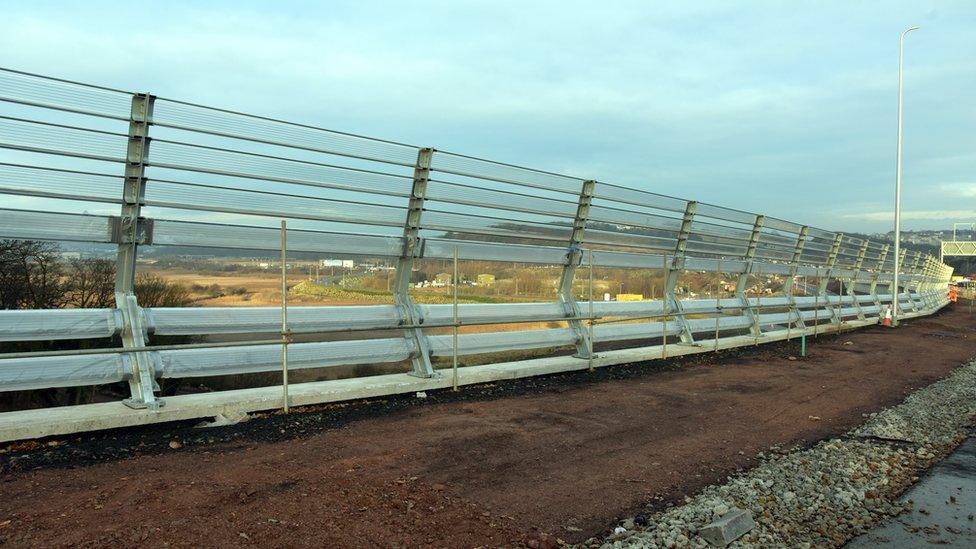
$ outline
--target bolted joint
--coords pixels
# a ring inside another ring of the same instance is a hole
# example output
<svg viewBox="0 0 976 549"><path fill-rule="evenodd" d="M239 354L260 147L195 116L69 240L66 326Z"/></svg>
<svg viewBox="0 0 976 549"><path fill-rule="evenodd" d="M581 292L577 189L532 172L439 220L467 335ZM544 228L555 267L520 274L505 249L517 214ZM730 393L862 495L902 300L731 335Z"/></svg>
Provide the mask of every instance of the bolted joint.
<svg viewBox="0 0 976 549"><path fill-rule="evenodd" d="M157 96L146 93L136 93L132 96L130 111L130 122L138 124L152 124L153 120L154 104Z"/></svg>
<svg viewBox="0 0 976 549"><path fill-rule="evenodd" d="M141 217L137 218L112 216L110 219L110 241L119 244L128 244L151 245L153 241L154 219Z"/></svg>
<svg viewBox="0 0 976 549"><path fill-rule="evenodd" d="M143 205L146 185L146 180L139 175L130 175L130 168L134 171L141 172L141 166L126 165L126 176L124 177L123 196L123 203L127 205Z"/></svg>
<svg viewBox="0 0 976 549"><path fill-rule="evenodd" d="M579 267L583 261L583 252L582 248L575 244L573 244L568 248L566 255L566 260L565 265L571 267Z"/></svg>
<svg viewBox="0 0 976 549"><path fill-rule="evenodd" d="M426 243L426 239L412 232L404 237L404 241L401 256L402 259L418 259L423 257L424 255Z"/></svg>
<svg viewBox="0 0 976 549"><path fill-rule="evenodd" d="M130 134L127 149L127 156L126 160L129 165L142 166L148 156L150 142L152 139L144 134L148 131L148 126L142 125L136 125L137 133L142 133L142 135L134 134L130 131Z"/></svg>

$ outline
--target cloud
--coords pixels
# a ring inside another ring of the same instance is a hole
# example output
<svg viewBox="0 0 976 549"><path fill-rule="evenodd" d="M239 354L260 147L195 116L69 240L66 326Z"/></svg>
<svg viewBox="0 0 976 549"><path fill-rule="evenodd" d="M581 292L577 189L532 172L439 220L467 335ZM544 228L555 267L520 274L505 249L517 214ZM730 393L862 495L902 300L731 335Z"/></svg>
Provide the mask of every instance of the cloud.
<svg viewBox="0 0 976 549"><path fill-rule="evenodd" d="M156 94L618 183L840 230L882 229L884 218L853 213L857 205L883 210L893 182L897 34L908 20L923 22L906 50L906 203L921 211L944 210L947 196L909 181L968 181L976 148L976 44L970 38L976 15L967 2L942 2L938 11L906 1L893 8L838 2L812 5L705 2L671 6L619 1L612 9L587 3L423 2L402 3L332 1L328 3L278 2L273 9L252 1L148 5L137 16L98 1L75 4L15 3L5 7L0 36L5 66ZM119 32L148 20L154 24L136 34ZM951 196L971 199L972 185Z"/></svg>
<svg viewBox="0 0 976 549"><path fill-rule="evenodd" d="M976 218L976 209L972 210L903 210L901 213L902 220L923 220L944 221L964 219L972 219ZM871 212L847 214L843 216L848 219L852 219L866 221L874 221L893 222L894 216L894 211L888 211L886 212ZM933 228L945 228L941 224Z"/></svg>
<svg viewBox="0 0 976 549"><path fill-rule="evenodd" d="M958 197L976 198L976 183L944 183L939 186L939 188L942 192L950 197L960 198Z"/></svg>

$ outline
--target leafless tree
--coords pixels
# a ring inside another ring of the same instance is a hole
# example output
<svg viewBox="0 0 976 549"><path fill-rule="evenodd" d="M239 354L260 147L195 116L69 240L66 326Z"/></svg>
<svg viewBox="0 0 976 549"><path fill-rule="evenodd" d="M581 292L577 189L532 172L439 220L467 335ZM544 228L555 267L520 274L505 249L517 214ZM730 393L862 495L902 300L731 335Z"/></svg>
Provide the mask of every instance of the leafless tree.
<svg viewBox="0 0 976 549"><path fill-rule="evenodd" d="M64 300L65 306L81 308L107 308L115 306L114 289L115 266L113 261L106 259L75 259L70 261L66 273Z"/></svg>
<svg viewBox="0 0 976 549"><path fill-rule="evenodd" d="M55 308L62 305L63 289L62 275L63 271L59 255L60 247L55 243L25 240L0 240L0 309L28 309Z"/></svg>
<svg viewBox="0 0 976 549"><path fill-rule="evenodd" d="M136 278L135 291L139 305L143 307L183 307L191 304L192 300L189 290L183 285L169 282L157 275L142 273Z"/></svg>

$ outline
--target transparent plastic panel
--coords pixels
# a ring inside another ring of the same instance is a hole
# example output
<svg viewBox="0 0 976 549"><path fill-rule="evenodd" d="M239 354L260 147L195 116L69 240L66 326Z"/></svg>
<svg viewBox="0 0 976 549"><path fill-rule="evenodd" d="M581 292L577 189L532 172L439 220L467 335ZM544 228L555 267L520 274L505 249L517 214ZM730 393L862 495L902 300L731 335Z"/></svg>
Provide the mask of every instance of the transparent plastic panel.
<svg viewBox="0 0 976 549"><path fill-rule="evenodd" d="M535 197L527 194L516 194L488 189L431 181L427 185L426 202L436 208L438 202L519 212L523 212L557 216L564 218L574 219L578 208L578 203L567 200L558 200Z"/></svg>
<svg viewBox="0 0 976 549"><path fill-rule="evenodd" d="M153 245L177 245L258 250L280 250L280 230L275 228L159 220L155 220ZM288 228L288 251L315 252L342 254L359 254L375 256L398 257L402 250L402 239L398 237L298 230Z"/></svg>
<svg viewBox="0 0 976 549"><path fill-rule="evenodd" d="M549 224L527 222L435 211L425 211L420 222L425 229L463 234L512 236L529 239L569 242L572 231L571 223L565 226Z"/></svg>
<svg viewBox="0 0 976 549"><path fill-rule="evenodd" d="M602 201L609 201L619 204L624 204L646 208L651 208L683 214L687 206L687 200L677 198L650 192L618 186L597 181L594 193L594 205Z"/></svg>
<svg viewBox="0 0 976 549"><path fill-rule="evenodd" d="M148 165L204 173L230 175L279 182L400 196L409 196L412 185L412 177L394 173L368 171L278 157L235 151L214 150L198 146L169 142L157 139L151 144Z"/></svg>
<svg viewBox="0 0 976 549"><path fill-rule="evenodd" d="M734 257L743 257L747 250L747 245L743 244L737 245L723 244L716 242L714 237L712 241L689 240L686 249L686 253L691 254L702 253L700 254L718 255Z"/></svg>
<svg viewBox="0 0 976 549"><path fill-rule="evenodd" d="M795 234L784 233L776 231L771 231L764 227L760 232L759 243L780 246L791 250L795 249L798 238L799 235Z"/></svg>
<svg viewBox="0 0 976 549"><path fill-rule="evenodd" d="M519 184L526 186L578 194L584 180L558 174L479 159L438 151L435 155L432 165L432 171L450 173L481 178L489 180Z"/></svg>
<svg viewBox="0 0 976 549"><path fill-rule="evenodd" d="M126 92L28 74L6 69L0 69L0 101L24 103L39 106L70 110L104 116L128 119L130 115L131 103L131 94Z"/></svg>
<svg viewBox="0 0 976 549"><path fill-rule="evenodd" d="M0 162L0 193L18 194L32 196L49 197L118 203L122 202L123 180L121 176L9 164Z"/></svg>
<svg viewBox="0 0 976 549"><path fill-rule="evenodd" d="M712 223L701 220L696 217L692 222L690 233L693 235L705 235L713 237L721 237L722 241L746 244L750 242L752 235L751 229L746 229L730 226L726 226Z"/></svg>
<svg viewBox="0 0 976 549"><path fill-rule="evenodd" d="M793 252L788 251L759 247L754 255L758 259L762 259L786 261L792 260Z"/></svg>
<svg viewBox="0 0 976 549"><path fill-rule="evenodd" d="M670 262L670 258L661 254L656 254L625 252L602 250L593 250L592 256L594 265L600 267L641 268L648 268L655 269L662 268L665 261Z"/></svg>
<svg viewBox="0 0 976 549"><path fill-rule="evenodd" d="M247 213L213 212L195 209L166 207L151 204L144 206L142 213L143 217L161 220L227 224L231 225L280 229L281 218L273 216L259 215ZM296 217L287 219L288 230L300 230L313 232L367 234L385 236L402 236L404 227L391 221L387 222L384 218L368 220L376 223L380 222L384 224L366 224L367 220L358 219L354 222L320 220Z"/></svg>
<svg viewBox="0 0 976 549"><path fill-rule="evenodd" d="M418 147L300 124L220 109L195 105L168 99L158 98L154 104L154 123L163 126L169 126L226 136L315 151L330 154L344 155L403 165L412 165L417 161Z"/></svg>
<svg viewBox="0 0 976 549"><path fill-rule="evenodd" d="M742 211L699 202L697 206L695 214L696 218L700 216L731 222L738 223L751 228L755 223L757 214Z"/></svg>
<svg viewBox="0 0 976 549"><path fill-rule="evenodd" d="M828 242L833 242L836 235L836 233L828 231L814 227L808 227L808 235L811 237L821 241Z"/></svg>
<svg viewBox="0 0 976 549"><path fill-rule="evenodd" d="M681 219L626 210L619 208L612 208L597 206L591 206L588 218L588 226L599 226L603 223L662 230L676 233L680 230L682 223Z"/></svg>
<svg viewBox="0 0 976 549"><path fill-rule="evenodd" d="M773 217L765 216L764 219L763 226L765 229L769 229L797 235L801 232L803 225L798 224Z"/></svg>
<svg viewBox="0 0 976 549"><path fill-rule="evenodd" d="M360 204L280 193L250 191L186 184L152 181L146 188L146 205L187 209L271 216L281 218L297 218L358 224L402 226L406 217L406 209L377 205Z"/></svg>
<svg viewBox="0 0 976 549"><path fill-rule="evenodd" d="M568 248L562 247L537 246L456 240L433 238L429 238L424 240L424 258L453 259L454 246L458 247L459 260L507 261L525 263L546 264L562 264L566 262Z"/></svg>
<svg viewBox="0 0 976 549"><path fill-rule="evenodd" d="M665 236L655 236L598 230L589 227L584 233L583 242L591 244L597 244L609 246L616 246L634 248L639 248L656 251L673 251L678 240L673 237L669 238Z"/></svg>
<svg viewBox="0 0 976 549"><path fill-rule="evenodd" d="M0 209L0 237L6 238L98 242L111 242L111 226L109 217L21 210Z"/></svg>
<svg viewBox="0 0 976 549"><path fill-rule="evenodd" d="M53 154L69 155L120 162L125 160L128 139L126 135L97 131L88 131L83 128L70 128L11 119L0 117L0 148L8 148Z"/></svg>

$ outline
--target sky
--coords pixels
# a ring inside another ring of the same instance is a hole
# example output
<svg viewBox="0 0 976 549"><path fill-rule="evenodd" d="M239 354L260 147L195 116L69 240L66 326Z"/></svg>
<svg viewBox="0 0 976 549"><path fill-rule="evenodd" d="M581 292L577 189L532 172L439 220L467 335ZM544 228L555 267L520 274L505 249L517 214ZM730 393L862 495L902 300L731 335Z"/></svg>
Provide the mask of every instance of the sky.
<svg viewBox="0 0 976 549"><path fill-rule="evenodd" d="M176 98L533 167L746 210L833 230L879 232L891 229L894 197L898 38L904 27L921 25L906 41L903 228L942 228L976 219L976 2L601 2L360 2L29 2L0 0L0 66Z"/></svg>

